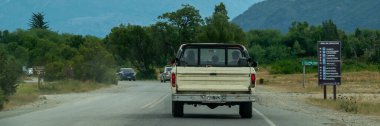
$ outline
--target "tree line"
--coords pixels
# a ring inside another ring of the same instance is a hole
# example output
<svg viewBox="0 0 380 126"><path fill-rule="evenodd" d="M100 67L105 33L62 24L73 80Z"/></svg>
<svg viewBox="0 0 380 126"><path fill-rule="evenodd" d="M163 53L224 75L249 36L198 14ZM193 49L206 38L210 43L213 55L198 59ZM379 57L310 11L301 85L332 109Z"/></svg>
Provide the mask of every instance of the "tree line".
<svg viewBox="0 0 380 126"><path fill-rule="evenodd" d="M289 29L288 33L282 34L277 30L251 30L246 33L247 36L249 52L255 59L263 64L269 64L270 72L273 73L301 73L301 68L300 61L305 59L317 61L317 41L342 41L343 71L374 70L380 70L379 59L380 61L380 30L356 29L355 33L346 33L342 30L338 29L332 20L328 20L317 26L310 25L306 22L293 22ZM312 70L316 72L317 68Z"/></svg>
<svg viewBox="0 0 380 126"><path fill-rule="evenodd" d="M211 16L204 18L200 16L199 10L190 5L184 5L178 10L157 16L158 22L149 26L143 26L128 24L122 24L111 29L110 33L104 38L63 33L57 33L49 29L48 22L45 22L43 13L33 13L29 23L30 29L26 30L19 29L15 31L0 30L0 102L16 91L17 79L21 74L21 66L45 66L46 73L44 78L48 81L67 79L71 79L109 83L115 82L115 73L119 67L134 67L138 72L137 77L141 79L155 79L155 69L167 65L170 60L174 58L179 45L186 43L233 43L245 45L249 51L250 55L262 66L267 68L272 73L283 73L288 74L301 72L300 59L316 59L317 52L316 47L317 41L342 41L343 67L346 71L365 70L380 70L380 31L358 29L353 33L346 33L338 28L332 20L328 20L317 26L310 25L306 22L294 22L289 28L289 32L283 34L278 30L252 30L245 32L238 26L229 21L228 13L225 5L221 3L216 5Z"/></svg>

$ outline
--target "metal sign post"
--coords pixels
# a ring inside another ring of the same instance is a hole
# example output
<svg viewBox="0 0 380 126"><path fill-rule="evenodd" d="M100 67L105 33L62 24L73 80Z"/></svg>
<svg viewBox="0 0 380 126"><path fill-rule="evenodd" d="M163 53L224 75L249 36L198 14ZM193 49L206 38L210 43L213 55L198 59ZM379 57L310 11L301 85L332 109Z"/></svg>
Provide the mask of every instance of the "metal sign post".
<svg viewBox="0 0 380 126"><path fill-rule="evenodd" d="M306 66L314 66L318 65L318 62L314 61L302 60L303 70L303 88L305 88L306 78Z"/></svg>
<svg viewBox="0 0 380 126"><path fill-rule="evenodd" d="M33 68L36 73L34 74L37 74L38 80L38 86L37 84L39 90L40 89L41 89L42 84L41 80L42 82L45 72L45 67L41 66L36 66L38 67Z"/></svg>
<svg viewBox="0 0 380 126"><path fill-rule="evenodd" d="M305 71L306 67L307 66L303 65L303 88L305 88L306 74L306 69Z"/></svg>
<svg viewBox="0 0 380 126"><path fill-rule="evenodd" d="M328 98L327 97L326 86L329 85L333 86L334 99L336 99L336 85L340 85L341 83L341 42L339 41L319 41L318 44L318 58L319 56L318 65L318 81L319 85L323 85L324 87L324 99Z"/></svg>

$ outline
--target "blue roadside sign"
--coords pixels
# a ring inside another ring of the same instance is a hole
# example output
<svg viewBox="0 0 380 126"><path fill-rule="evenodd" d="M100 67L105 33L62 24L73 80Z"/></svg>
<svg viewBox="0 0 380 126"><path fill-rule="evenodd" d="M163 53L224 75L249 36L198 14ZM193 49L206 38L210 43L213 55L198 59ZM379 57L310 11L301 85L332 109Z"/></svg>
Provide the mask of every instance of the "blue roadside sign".
<svg viewBox="0 0 380 126"><path fill-rule="evenodd" d="M318 44L318 58L319 56L318 72L319 84L322 85L340 85L341 83L341 42L339 41L319 41Z"/></svg>

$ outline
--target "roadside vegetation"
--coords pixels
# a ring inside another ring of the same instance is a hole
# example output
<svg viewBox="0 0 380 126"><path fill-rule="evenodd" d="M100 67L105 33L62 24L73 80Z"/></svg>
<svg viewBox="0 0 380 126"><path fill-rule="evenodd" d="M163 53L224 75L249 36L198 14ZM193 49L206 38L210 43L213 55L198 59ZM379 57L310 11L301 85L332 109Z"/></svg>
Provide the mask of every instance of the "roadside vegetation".
<svg viewBox="0 0 380 126"><path fill-rule="evenodd" d="M55 81L44 83L39 89L37 83L20 83L17 88L15 93L9 97L9 101L4 104L4 109L11 109L17 106L25 105L25 104L33 102L44 97L39 97L42 95L54 94L71 93L79 93L91 91L101 88L107 87L111 86L108 84L100 83L92 81L84 81L86 82L75 80L61 80L59 81Z"/></svg>
<svg viewBox="0 0 380 126"><path fill-rule="evenodd" d="M156 79L155 69L164 67L174 58L179 46L184 43L207 42L244 44L247 48L251 56L271 74L298 74L302 72L301 59L316 60L317 51L316 46L317 41L331 41L338 40L343 42L342 52L343 64L343 72L363 71L380 72L380 31L363 29L358 29L353 33L346 33L338 28L332 20L327 20L316 26L312 26L305 22L294 22L289 27L289 32L283 33L277 30L254 30L244 31L238 26L229 21L228 13L225 4L221 3L215 6L213 14L208 17L201 17L199 11L191 5L183 5L180 9L157 16L157 22L149 26L142 26L130 24L122 24L115 26L105 38L101 38L89 35L84 36L66 33L59 33L50 28L48 23L55 23L44 21L44 13L33 13L29 22L30 30L19 29L15 31L0 30L0 63L0 79L1 83L0 98L0 104L8 100L15 92L18 86L17 79L20 75L21 66L33 67L38 66L45 66L44 79L48 82L67 80L74 80L82 82L93 82L109 84L116 83L115 74L120 67L131 67L137 69L137 79ZM291 78L289 82L294 75L273 75L273 78L284 76ZM316 72L316 67L307 71L311 73Z"/></svg>

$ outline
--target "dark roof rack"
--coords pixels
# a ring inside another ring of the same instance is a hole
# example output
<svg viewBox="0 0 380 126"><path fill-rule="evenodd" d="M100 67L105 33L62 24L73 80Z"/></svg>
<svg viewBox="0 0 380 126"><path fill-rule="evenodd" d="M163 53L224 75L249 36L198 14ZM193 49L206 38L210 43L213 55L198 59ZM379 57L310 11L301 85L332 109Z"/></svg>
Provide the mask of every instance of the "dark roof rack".
<svg viewBox="0 0 380 126"><path fill-rule="evenodd" d="M182 44L180 48L184 48L190 46L194 46L209 47L218 47L216 46L223 47L239 47L244 49L244 46L240 44L236 44L224 43L190 43L186 44Z"/></svg>

